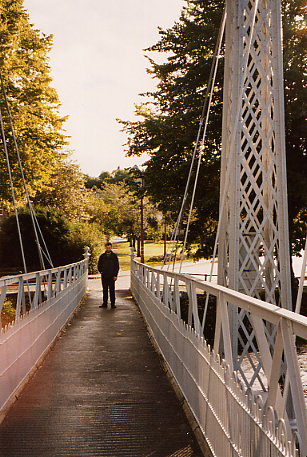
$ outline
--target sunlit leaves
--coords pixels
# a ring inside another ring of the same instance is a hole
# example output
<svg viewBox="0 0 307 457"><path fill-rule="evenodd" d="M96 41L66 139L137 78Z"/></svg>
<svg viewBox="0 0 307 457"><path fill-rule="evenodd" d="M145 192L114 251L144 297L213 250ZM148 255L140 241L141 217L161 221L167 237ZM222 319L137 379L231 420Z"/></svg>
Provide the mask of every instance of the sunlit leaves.
<svg viewBox="0 0 307 457"><path fill-rule="evenodd" d="M52 36L47 36L37 30L30 24L28 15L23 6L23 0L0 0L0 67L3 77L22 161L27 182L31 196L46 188L50 177L58 163L64 156L63 149L66 143L66 139L62 129L65 118L59 114L60 103L56 91L52 86L48 54L52 45ZM3 95L1 93L0 104L3 116L11 166L13 171L14 185L17 197L22 200L23 192L20 173L16 164L17 160L9 122L6 113ZM2 205L6 205L11 199L8 184L7 168L3 152L0 156L0 196Z"/></svg>

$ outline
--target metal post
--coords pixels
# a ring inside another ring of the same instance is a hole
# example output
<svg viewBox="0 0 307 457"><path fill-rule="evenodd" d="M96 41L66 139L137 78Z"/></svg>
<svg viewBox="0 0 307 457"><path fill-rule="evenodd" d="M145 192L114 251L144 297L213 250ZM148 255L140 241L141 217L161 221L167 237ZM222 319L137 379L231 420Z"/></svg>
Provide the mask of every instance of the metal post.
<svg viewBox="0 0 307 457"><path fill-rule="evenodd" d="M143 199L143 195L141 198L140 211L141 215L140 220L141 218L141 225L140 242L140 259L141 263L144 263L144 210Z"/></svg>

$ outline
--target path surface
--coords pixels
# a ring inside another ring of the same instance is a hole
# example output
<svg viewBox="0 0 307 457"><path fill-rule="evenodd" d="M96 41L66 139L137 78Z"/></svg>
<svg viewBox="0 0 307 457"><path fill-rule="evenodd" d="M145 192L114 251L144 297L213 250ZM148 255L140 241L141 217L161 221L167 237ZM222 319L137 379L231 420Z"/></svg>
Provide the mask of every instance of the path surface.
<svg viewBox="0 0 307 457"><path fill-rule="evenodd" d="M201 453L177 399L162 369L157 355L150 344L143 320L128 290L129 272L123 272L118 281L117 308L113 310L98 308L102 295L99 279L89 280L90 293L87 300L53 347L41 367L32 378L0 427L0 457L92 457L202 457Z"/></svg>

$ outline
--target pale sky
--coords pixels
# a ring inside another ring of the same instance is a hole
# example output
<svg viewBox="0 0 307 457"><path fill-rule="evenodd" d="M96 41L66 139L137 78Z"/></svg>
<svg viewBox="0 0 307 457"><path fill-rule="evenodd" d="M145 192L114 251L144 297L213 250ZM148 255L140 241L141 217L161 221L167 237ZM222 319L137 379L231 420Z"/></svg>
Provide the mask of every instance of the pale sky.
<svg viewBox="0 0 307 457"><path fill-rule="evenodd" d="M71 136L69 149L73 151L72 159L80 165L82 171L92 176L97 176L103 171L112 171L119 166L123 168L142 163L143 159L125 157L122 146L126 141L126 135L120 132L121 127L115 119L134 120L134 105L142 100L138 94L152 89L154 83L146 73L147 62L143 49L157 42L158 38L157 27L171 27L180 14L184 0L52 0L24 0L24 5L30 15L30 22L45 34L54 34L54 45L50 57L50 64L52 69L53 85L57 91L62 104L61 113L70 117L65 126L67 134Z"/></svg>

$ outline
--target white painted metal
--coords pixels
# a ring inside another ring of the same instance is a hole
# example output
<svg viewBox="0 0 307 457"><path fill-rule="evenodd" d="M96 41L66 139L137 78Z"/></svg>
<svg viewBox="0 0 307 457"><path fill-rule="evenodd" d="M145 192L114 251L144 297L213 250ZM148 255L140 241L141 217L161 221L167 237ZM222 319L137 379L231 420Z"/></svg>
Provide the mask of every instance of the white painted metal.
<svg viewBox="0 0 307 457"><path fill-rule="evenodd" d="M1 309L5 299L9 300L12 294L17 294L17 304L15 321L0 330L0 423L3 418L9 406L32 371L39 362L84 296L87 284L88 260L88 252L84 260L74 264L42 271L15 276L0 277L0 287L1 291L0 300ZM25 312L25 294L30 298L29 309Z"/></svg>
<svg viewBox="0 0 307 457"><path fill-rule="evenodd" d="M260 292L264 291L266 301L276 304L276 290L279 291L278 304L287 309L291 309L290 263L288 239L287 196L285 160L283 104L283 80L281 42L280 0L227 0L226 41L224 87L223 139L221 185L221 225L219 239L219 284L225 285L235 290L260 298Z"/></svg>
<svg viewBox="0 0 307 457"><path fill-rule="evenodd" d="M306 272L307 264L307 236L306 234L305 248L304 252L303 257L301 272L299 283L298 291L297 294L295 312L300 313L301 307L302 296L303 294L304 283L307 271Z"/></svg>
<svg viewBox="0 0 307 457"><path fill-rule="evenodd" d="M161 270L143 265L133 260L131 271L131 290L167 363L201 428L214 456L219 457L291 457L298 456L295 446L300 442L300 457L306 457L307 425L306 410L294 342L296 335L307 340L307 318L279 307L222 286L194 279L188 276ZM253 355L252 363L261 365L261 369L258 374L260 381L250 383L250 379L256 375L248 367L243 378L241 370L232 371L233 342L230 336L229 308L241 309L249 313L254 345L259 348ZM199 308L197 301L202 291L216 298L217 316L214 341L215 351L211 350L204 338L200 324ZM295 423L290 422L285 406L290 398L283 392L280 383L280 375L284 359L287 363L292 395ZM277 335L273 347L264 335L268 324ZM149 274L152 280L149 284L144 280ZM197 289L198 295L194 294Z"/></svg>
<svg viewBox="0 0 307 457"><path fill-rule="evenodd" d="M218 283L225 286L287 309L292 309L290 278L290 258L288 230L286 166L285 156L284 127L281 19L280 0L226 0L227 19L226 24L222 148L218 266ZM258 385L262 385L264 373L270 378L275 335L277 328L268 324L265 328L260 321L256 321L244 308L229 307L230 325L234 366L247 386L253 389ZM276 389L276 398L280 411L287 406L280 389ZM288 419L292 421L293 400L287 399ZM287 363L283 363L279 375L287 378ZM247 380L245 372L247 364L252 374ZM262 347L263 357L258 356Z"/></svg>

